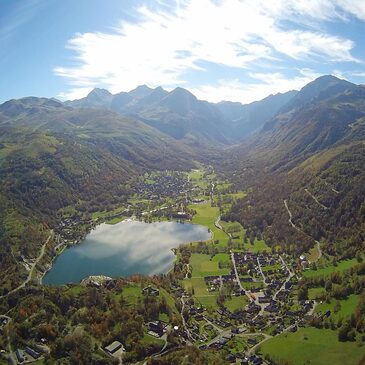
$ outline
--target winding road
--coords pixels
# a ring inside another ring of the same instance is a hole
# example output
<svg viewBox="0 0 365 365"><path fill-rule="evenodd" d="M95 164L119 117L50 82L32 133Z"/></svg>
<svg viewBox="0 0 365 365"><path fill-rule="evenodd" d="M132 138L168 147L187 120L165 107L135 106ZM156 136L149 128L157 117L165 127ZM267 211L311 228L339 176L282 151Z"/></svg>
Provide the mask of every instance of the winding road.
<svg viewBox="0 0 365 365"><path fill-rule="evenodd" d="M45 252L45 250L46 246L53 235L53 232L51 232L44 244L42 246L40 252L38 256L32 264L27 277L20 285L7 293L1 296L0 295L0 299L2 299L18 291L26 286L31 280L36 266L42 258Z"/></svg>
<svg viewBox="0 0 365 365"><path fill-rule="evenodd" d="M326 210L330 209L329 208L320 202L308 189L304 189L309 196L320 206L324 209Z"/></svg>
<svg viewBox="0 0 365 365"><path fill-rule="evenodd" d="M19 286L10 291L4 295L0 296L0 299L3 299L25 287L31 280L35 269L36 269L36 265L39 263L43 256L45 252L46 247L53 235L53 231L51 231L51 232L44 244L42 246L40 252L38 256L34 261L31 266L27 277ZM12 365L16 365L17 364L11 344L11 341L10 336L8 331L7 338L7 344L9 355L8 354L8 359ZM0 315L0 318L6 318L8 321L6 325L6 328L10 323L12 319L12 318L6 315Z"/></svg>
<svg viewBox="0 0 365 365"><path fill-rule="evenodd" d="M317 250L318 250L318 257L316 261L318 261L322 256L322 251L320 246L320 242L316 240L298 227L293 223L292 218L292 214L288 206L287 201L288 200L284 199L284 204L289 216L289 220L288 221L292 227L296 229L297 231L302 233L311 238L315 241Z"/></svg>
<svg viewBox="0 0 365 365"><path fill-rule="evenodd" d="M241 281L240 281L238 273L234 256L234 254L231 250L230 255L231 253L231 261L232 261L237 283L238 284L241 291L243 290L248 298L249 298L250 302L253 300L248 292L249 291L246 291L242 285Z"/></svg>
<svg viewBox="0 0 365 365"><path fill-rule="evenodd" d="M185 303L184 298L181 298L182 306L180 314L181 316L184 329L189 339L193 341L192 337L188 328L183 314L185 307Z"/></svg>

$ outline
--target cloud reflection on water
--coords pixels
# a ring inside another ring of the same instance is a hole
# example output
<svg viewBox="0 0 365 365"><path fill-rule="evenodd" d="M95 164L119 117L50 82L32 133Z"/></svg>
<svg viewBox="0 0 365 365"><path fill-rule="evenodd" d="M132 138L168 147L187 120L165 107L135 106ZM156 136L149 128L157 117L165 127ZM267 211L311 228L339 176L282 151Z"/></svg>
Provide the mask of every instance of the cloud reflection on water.
<svg viewBox="0 0 365 365"><path fill-rule="evenodd" d="M102 274L110 276L126 276L136 273L149 275L167 272L172 265L174 255L171 249L181 244L199 240L205 240L211 237L206 227L190 224L180 224L176 222L158 222L149 224L136 221L125 221L115 225L101 224L94 229L81 244L66 250L56 261L45 282L59 284L63 282L76 282L89 275Z"/></svg>

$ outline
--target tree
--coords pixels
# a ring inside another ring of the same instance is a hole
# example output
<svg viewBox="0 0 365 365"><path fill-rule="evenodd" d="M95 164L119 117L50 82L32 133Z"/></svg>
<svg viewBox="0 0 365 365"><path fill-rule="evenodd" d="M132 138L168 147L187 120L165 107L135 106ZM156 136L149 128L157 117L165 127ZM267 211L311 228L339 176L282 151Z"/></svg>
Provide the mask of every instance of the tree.
<svg viewBox="0 0 365 365"><path fill-rule="evenodd" d="M350 330L350 326L349 326L348 322L345 322L341 327L339 330L338 335L338 340L342 342L344 342L348 340L348 335Z"/></svg>
<svg viewBox="0 0 365 365"><path fill-rule="evenodd" d="M303 285L304 286L300 286L298 290L298 301L300 301L307 300L308 298L308 290L307 286Z"/></svg>

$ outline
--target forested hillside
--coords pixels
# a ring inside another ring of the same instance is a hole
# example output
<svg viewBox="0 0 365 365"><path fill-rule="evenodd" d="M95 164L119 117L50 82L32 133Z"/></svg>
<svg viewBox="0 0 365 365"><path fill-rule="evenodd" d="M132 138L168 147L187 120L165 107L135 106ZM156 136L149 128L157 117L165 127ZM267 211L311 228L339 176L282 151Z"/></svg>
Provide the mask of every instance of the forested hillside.
<svg viewBox="0 0 365 365"><path fill-rule="evenodd" d="M296 103L289 103L285 110L266 124L261 132L234 151L236 169L233 177L238 185L250 190L248 196L233 208L232 216L251 228L254 234L263 234L271 245L278 245L297 253L308 251L318 241L323 241L323 250L340 258L353 257L357 251L364 248L365 178L365 145L364 140L365 88L331 77L325 76L304 87L295 97Z"/></svg>
<svg viewBox="0 0 365 365"><path fill-rule="evenodd" d="M187 169L195 166L191 161L191 153L167 136L137 121L119 116L113 112L71 108L53 100L41 98L27 98L8 102L0 106L0 196L2 200L0 222L0 259L4 275L1 276L1 291L6 292L22 281L26 272L21 257L36 257L49 232L59 220L58 211L71 205L86 222L93 211L106 208L110 209L123 203L133 190L131 181L144 171L151 169Z"/></svg>

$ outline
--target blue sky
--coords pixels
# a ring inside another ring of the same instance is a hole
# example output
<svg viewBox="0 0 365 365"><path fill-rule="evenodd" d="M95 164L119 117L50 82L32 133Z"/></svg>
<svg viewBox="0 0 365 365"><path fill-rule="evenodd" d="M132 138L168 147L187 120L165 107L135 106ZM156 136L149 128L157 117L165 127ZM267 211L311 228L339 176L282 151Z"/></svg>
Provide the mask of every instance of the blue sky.
<svg viewBox="0 0 365 365"><path fill-rule="evenodd" d="M141 84L146 84L152 87L162 86L168 90L178 86L187 88L199 98L211 101L230 100L246 103L261 99L270 94L300 88L313 79L324 74L332 74L359 84L365 82L365 0L359 0L182 0L178 1L150 0L0 0L0 101L32 95L72 99L83 97L94 87L103 87L113 92L128 91Z"/></svg>

